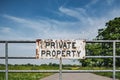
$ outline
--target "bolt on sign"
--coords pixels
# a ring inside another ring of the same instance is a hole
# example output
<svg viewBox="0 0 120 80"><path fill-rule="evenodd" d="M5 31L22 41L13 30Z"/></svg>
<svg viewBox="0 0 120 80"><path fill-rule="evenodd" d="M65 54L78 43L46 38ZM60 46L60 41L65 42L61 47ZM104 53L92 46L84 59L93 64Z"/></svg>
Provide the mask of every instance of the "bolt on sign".
<svg viewBox="0 0 120 80"><path fill-rule="evenodd" d="M58 40L46 39L48 40L37 39L36 42L36 56L37 60L39 58L62 58L77 59L84 59L85 57L85 43L86 45L85 40Z"/></svg>

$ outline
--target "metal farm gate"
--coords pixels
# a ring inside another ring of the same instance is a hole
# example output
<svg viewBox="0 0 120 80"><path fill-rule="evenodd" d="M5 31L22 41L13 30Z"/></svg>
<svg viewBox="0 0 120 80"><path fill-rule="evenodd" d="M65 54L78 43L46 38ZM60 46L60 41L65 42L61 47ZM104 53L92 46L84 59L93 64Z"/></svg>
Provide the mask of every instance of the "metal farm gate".
<svg viewBox="0 0 120 80"><path fill-rule="evenodd" d="M111 56L86 56L86 58L112 58L113 60L113 65L112 63L113 67L111 70L62 70L62 59L60 59L60 69L58 70L8 70L8 60L11 59L36 59L36 57L9 57L8 54L8 45L12 43L12 44L15 43L23 43L21 44L27 43L31 43L35 44L37 42L35 41L30 41L26 40L26 41L24 40L20 41L16 40L12 41L2 41L1 39L0 43L6 44L5 45L5 57L1 57L0 55L0 59L4 59L5 61L5 66L6 64L5 69L6 70L0 70L0 72L5 73L5 76L6 80L8 80L8 76L9 78L8 74L9 72L16 73L20 72L18 73L22 72L21 73L23 72L27 72L31 73L35 72L40 73L49 73L47 72L53 73L57 73L61 74L59 76L59 80L62 80L62 73L81 73L86 72L84 73L91 72L112 72L113 74L113 80L116 80L116 76L115 78L116 72L120 72L120 70L117 70L116 67L116 58L120 58L120 56L117 56L116 53L116 43L120 42L120 40L100 40L90 41L86 41L86 43L112 43L113 45L113 55ZM4 54L2 53L0 52L0 54Z"/></svg>

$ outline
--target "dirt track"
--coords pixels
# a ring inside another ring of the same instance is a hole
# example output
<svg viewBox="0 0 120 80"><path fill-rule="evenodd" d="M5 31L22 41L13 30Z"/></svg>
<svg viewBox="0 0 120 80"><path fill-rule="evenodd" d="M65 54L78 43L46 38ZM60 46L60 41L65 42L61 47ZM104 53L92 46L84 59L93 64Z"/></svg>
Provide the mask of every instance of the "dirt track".
<svg viewBox="0 0 120 80"><path fill-rule="evenodd" d="M113 79L109 78L97 75L90 73L62 73L62 80L111 80ZM59 73L56 73L56 74L49 76L43 79L40 80L59 80Z"/></svg>

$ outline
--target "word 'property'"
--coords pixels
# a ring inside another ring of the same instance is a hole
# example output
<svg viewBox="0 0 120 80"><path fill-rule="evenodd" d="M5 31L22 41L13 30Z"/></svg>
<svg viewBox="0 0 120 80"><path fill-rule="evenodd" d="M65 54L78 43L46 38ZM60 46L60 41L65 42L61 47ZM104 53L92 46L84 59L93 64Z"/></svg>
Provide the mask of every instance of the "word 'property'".
<svg viewBox="0 0 120 80"><path fill-rule="evenodd" d="M80 54L84 52L85 53L85 49L84 45L85 47L85 42L84 41L76 40L77 41L73 40L38 40L36 41L37 47L37 48L36 52L37 50L36 54L41 58L61 58L59 57L66 58L80 58L81 56L85 56L85 54L84 54Z"/></svg>

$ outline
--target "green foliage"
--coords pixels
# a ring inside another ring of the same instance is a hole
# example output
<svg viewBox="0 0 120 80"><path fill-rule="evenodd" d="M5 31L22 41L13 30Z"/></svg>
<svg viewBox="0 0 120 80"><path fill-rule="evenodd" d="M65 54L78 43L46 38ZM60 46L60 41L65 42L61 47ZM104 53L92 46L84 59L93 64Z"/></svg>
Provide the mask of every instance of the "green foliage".
<svg viewBox="0 0 120 80"><path fill-rule="evenodd" d="M116 19L110 20L110 21L106 23L106 28L102 29L99 29L98 31L98 35L96 37L97 40L120 40L120 17L118 18L114 18ZM112 56L113 54L113 43L90 43L92 44L87 44L86 47L87 52L85 53L89 56ZM96 58L92 59L88 59L79 61L82 63L82 66L102 66L109 67L113 65L113 61L112 58L99 59L95 59ZM116 55L119 55L120 57L120 43L116 43ZM120 59L118 57L116 60L116 66L120 66L119 61L120 63Z"/></svg>
<svg viewBox="0 0 120 80"><path fill-rule="evenodd" d="M111 72L107 72L105 73L95 73L95 74L103 76L106 76L112 78L113 77L113 73ZM117 72L116 75L117 80L120 80L120 73Z"/></svg>
<svg viewBox="0 0 120 80"><path fill-rule="evenodd" d="M5 73L0 73L0 80L5 80Z"/></svg>
<svg viewBox="0 0 120 80"><path fill-rule="evenodd" d="M52 73L8 73L9 80L39 80L45 77L54 74ZM9 69L12 70L18 70L16 69L22 70L27 70L25 69L30 70L28 69L32 70L34 66L34 69L40 69L44 70L49 69L49 70L54 69L55 70L60 68L58 67L56 67L52 65L57 65L59 64L55 64L49 63L51 64L46 65L48 64L43 64L39 66L40 65L31 65L33 64L27 65L9 65ZM78 65L63 65L63 69L66 70L66 69L69 70L112 70L112 67L91 67L93 66L87 67L82 67ZM107 72L103 73L94 73L97 74L105 76L112 77L112 72L110 73L105 73ZM1 71L0 76L0 80L5 80L5 73L2 73ZM5 65L1 64L0 65L0 70L4 70L5 69ZM117 72L116 74L116 78L120 79L120 73ZM118 70L120 70L120 67L117 67ZM20 68L21 66L21 69Z"/></svg>
<svg viewBox="0 0 120 80"><path fill-rule="evenodd" d="M113 74L112 72L108 72L104 73L95 73L95 74L103 76L106 76L112 78Z"/></svg>
<svg viewBox="0 0 120 80"><path fill-rule="evenodd" d="M99 29L99 32L97 33L99 33L97 37L99 40L101 36L103 40L119 40L120 38L120 17L117 18L113 18L115 19L109 21L109 22L106 23L106 28L104 29Z"/></svg>
<svg viewBox="0 0 120 80"><path fill-rule="evenodd" d="M58 64L53 64L49 65L45 64L46 65L39 65L41 66L37 65L28 64L26 65L17 65L19 64L11 65L9 63L8 68L10 70L55 70L59 69L59 66L55 67L57 66L53 66ZM51 75L53 73L9 73L8 76L9 76L9 80L38 80L44 77ZM0 80L5 80L5 73L0 73ZM0 70L5 70L5 65L1 64L0 65Z"/></svg>
<svg viewBox="0 0 120 80"><path fill-rule="evenodd" d="M105 29L101 29L99 30L99 33L97 37L97 39L102 39L102 40L120 40L120 17L117 18L114 18L113 20L110 20L109 22L106 23L106 28ZM120 43L116 43L116 55L120 55ZM108 46L108 48L106 49L107 50L107 49L111 49L112 50L112 44L109 45L103 45L103 47ZM116 59L116 64L117 64L117 66L120 66L119 62L120 62L120 59L118 59L118 58ZM107 64L107 63L111 63L112 64L112 60L108 60L106 59L106 65L109 65L109 64ZM109 55L112 55L112 51L111 51L111 53L109 52ZM107 54L107 52L104 53ZM101 37L101 38L100 38ZM105 49L104 49L105 50ZM108 62L109 61L109 62Z"/></svg>
<svg viewBox="0 0 120 80"><path fill-rule="evenodd" d="M37 80L38 80L51 74L49 73L9 73L8 77L9 75L9 80L34 80L32 79Z"/></svg>
<svg viewBox="0 0 120 80"><path fill-rule="evenodd" d="M103 56L104 55L102 47L102 44L100 43L89 43L91 44L87 44L86 47L86 55L89 56ZM86 58L88 59L82 60L79 61L83 64L81 65L85 67L87 66L92 67L90 66L95 66L95 67L99 66L103 66L104 64L104 59L97 58L99 59L95 58L88 58L90 59Z"/></svg>

